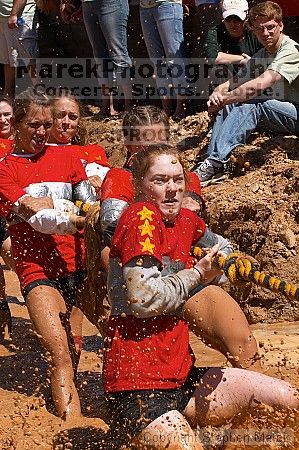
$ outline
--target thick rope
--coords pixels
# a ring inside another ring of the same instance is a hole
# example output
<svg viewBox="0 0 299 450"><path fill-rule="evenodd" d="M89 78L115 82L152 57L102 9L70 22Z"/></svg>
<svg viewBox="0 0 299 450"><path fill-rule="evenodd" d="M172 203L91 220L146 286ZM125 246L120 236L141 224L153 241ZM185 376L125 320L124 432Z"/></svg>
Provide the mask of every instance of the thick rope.
<svg viewBox="0 0 299 450"><path fill-rule="evenodd" d="M84 213L85 214L87 213L93 204L89 203L86 203L80 200L76 200L75 202L75 206L79 209L79 211Z"/></svg>
<svg viewBox="0 0 299 450"><path fill-rule="evenodd" d="M231 283L239 281L251 282L257 285L268 289L276 293L281 293L289 299L292 300L299 300L299 287L295 285L279 279L264 272L260 272L252 262L244 256L236 253L232 253L226 257L223 255L216 255L214 259L214 263L223 270L225 274ZM194 247L193 254L198 258L202 258L205 254L204 250L199 247Z"/></svg>

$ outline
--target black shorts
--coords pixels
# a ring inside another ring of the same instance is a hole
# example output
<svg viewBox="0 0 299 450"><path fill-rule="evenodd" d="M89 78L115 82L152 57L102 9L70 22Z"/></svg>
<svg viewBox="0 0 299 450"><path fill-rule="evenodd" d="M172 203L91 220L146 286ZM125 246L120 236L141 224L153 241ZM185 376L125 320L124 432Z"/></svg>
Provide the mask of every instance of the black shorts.
<svg viewBox="0 0 299 450"><path fill-rule="evenodd" d="M4 241L9 237L9 233L7 227L6 222L4 218L0 217L0 247L1 247Z"/></svg>
<svg viewBox="0 0 299 450"><path fill-rule="evenodd" d="M201 379L209 368L199 368L193 367L190 372L188 377L185 382L181 387L173 389L157 390L122 391L122 392L106 394L107 409L109 416L110 434L113 441L113 448L117 449L130 441L153 421L162 415L172 410L183 412L194 393Z"/></svg>
<svg viewBox="0 0 299 450"><path fill-rule="evenodd" d="M30 291L34 288L38 286L50 286L58 290L61 294L65 301L67 305L71 306L75 306L75 300L78 290L81 285L82 281L86 278L86 272L80 271L68 276L55 279L41 279L33 281L23 288L22 292L25 302L28 295Z"/></svg>

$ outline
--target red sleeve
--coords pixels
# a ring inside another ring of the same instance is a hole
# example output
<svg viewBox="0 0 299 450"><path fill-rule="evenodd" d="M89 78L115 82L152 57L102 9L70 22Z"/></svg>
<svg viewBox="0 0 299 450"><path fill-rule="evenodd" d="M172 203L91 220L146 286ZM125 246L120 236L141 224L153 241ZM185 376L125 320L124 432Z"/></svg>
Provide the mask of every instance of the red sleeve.
<svg viewBox="0 0 299 450"><path fill-rule="evenodd" d="M202 192L199 178L198 177L194 172L188 172L188 178L189 178L187 186L187 190L191 192L193 192L201 196L202 194Z"/></svg>
<svg viewBox="0 0 299 450"><path fill-rule="evenodd" d="M13 174L10 168L8 167L6 159L0 162L0 215L6 217L10 212L15 202L21 197L26 194L25 190L20 187L15 181Z"/></svg>
<svg viewBox="0 0 299 450"><path fill-rule="evenodd" d="M110 167L104 148L97 144L89 144L87 145L82 147L84 154L87 163L96 163L100 165Z"/></svg>
<svg viewBox="0 0 299 450"><path fill-rule="evenodd" d="M139 202L130 206L123 214L117 226L112 243L110 254L111 258L119 257L122 264L125 264L135 257L146 255L152 256L162 263L162 234L163 224L159 211L150 203Z"/></svg>
<svg viewBox="0 0 299 450"><path fill-rule="evenodd" d="M101 188L101 199L102 201L113 198L125 201L128 203L132 203L134 199L134 190L132 180L132 174L128 171L124 169L118 168L112 168L106 175Z"/></svg>

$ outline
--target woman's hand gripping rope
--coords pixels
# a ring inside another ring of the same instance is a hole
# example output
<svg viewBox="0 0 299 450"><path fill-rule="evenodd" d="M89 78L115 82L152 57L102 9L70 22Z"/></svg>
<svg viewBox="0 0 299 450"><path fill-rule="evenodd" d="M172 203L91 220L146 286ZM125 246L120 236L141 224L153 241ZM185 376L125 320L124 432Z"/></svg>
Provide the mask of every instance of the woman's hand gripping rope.
<svg viewBox="0 0 299 450"><path fill-rule="evenodd" d="M281 293L289 299L292 300L299 300L299 287L263 272L259 271L254 263L250 259L250 258L240 254L232 253L230 255L226 256L218 252L214 257L213 263L224 272L231 283L235 283L239 281L251 282L257 285L268 289L276 293ZM199 247L194 247L193 252L195 257L204 259L206 254L206 250Z"/></svg>

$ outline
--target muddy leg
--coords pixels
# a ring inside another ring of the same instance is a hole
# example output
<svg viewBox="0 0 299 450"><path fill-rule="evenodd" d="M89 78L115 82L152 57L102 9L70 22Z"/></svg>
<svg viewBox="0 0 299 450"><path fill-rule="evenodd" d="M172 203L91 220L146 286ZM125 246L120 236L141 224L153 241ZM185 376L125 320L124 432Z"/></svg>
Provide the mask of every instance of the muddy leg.
<svg viewBox="0 0 299 450"><path fill-rule="evenodd" d="M234 367L247 368L261 372L261 367L256 340L252 334L245 316L240 307L234 299L222 289L216 286L208 286L192 297L185 303L184 310L184 317L188 322L190 329L208 345L217 350L227 357Z"/></svg>
<svg viewBox="0 0 299 450"><path fill-rule="evenodd" d="M203 447L197 439L193 431L183 415L176 410L172 410L164 414L152 422L133 440L133 448L141 450L165 450L163 449L172 450L203 450Z"/></svg>
<svg viewBox="0 0 299 450"><path fill-rule="evenodd" d="M34 326L35 330L38 334L45 348L49 352L51 359L51 386L53 399L59 416L65 418L81 416L80 402L74 382L74 377L71 357L69 350L67 334L68 330L63 327L61 317L65 316L67 312L64 300L57 290L48 286L38 286L30 291L26 299L29 314Z"/></svg>
<svg viewBox="0 0 299 450"><path fill-rule="evenodd" d="M299 402L298 391L288 383L282 380L270 377L266 375L252 371L232 368L210 368L203 377L200 384L195 392L195 396L189 402L184 412L187 419L194 425L204 426L209 425L216 426L220 426L228 422L238 414L252 411L261 403L279 409L293 409L298 408Z"/></svg>

